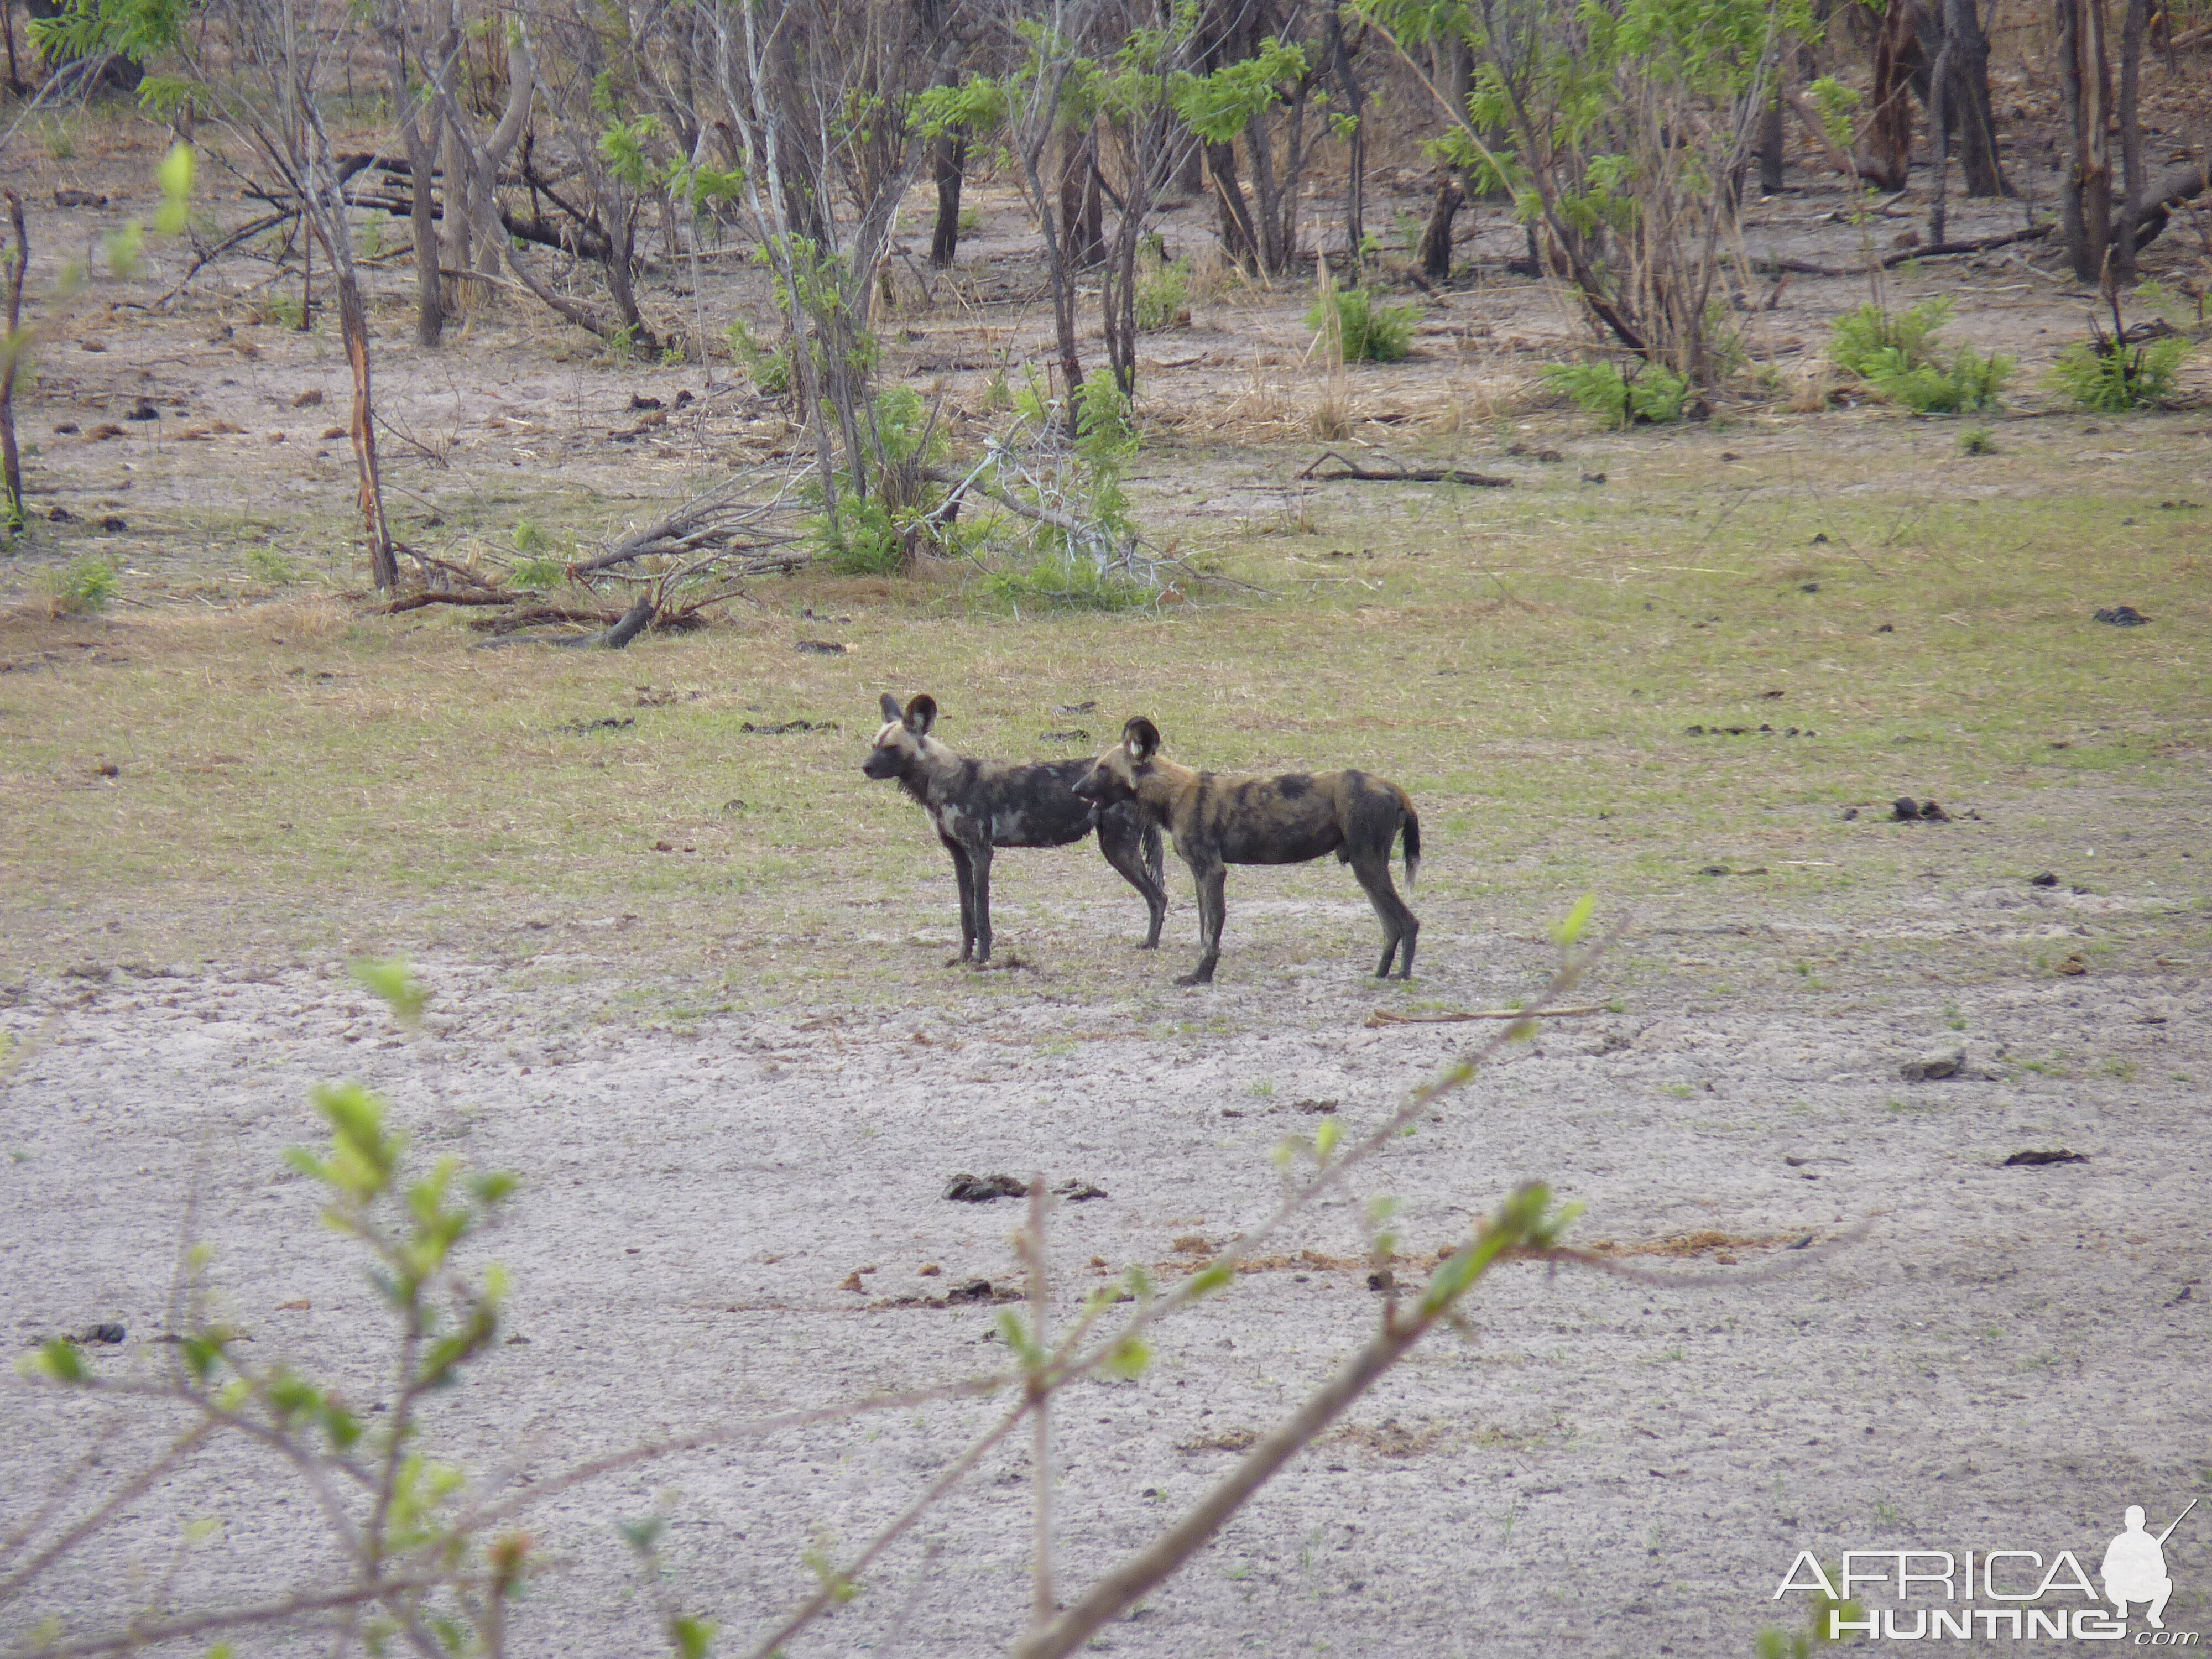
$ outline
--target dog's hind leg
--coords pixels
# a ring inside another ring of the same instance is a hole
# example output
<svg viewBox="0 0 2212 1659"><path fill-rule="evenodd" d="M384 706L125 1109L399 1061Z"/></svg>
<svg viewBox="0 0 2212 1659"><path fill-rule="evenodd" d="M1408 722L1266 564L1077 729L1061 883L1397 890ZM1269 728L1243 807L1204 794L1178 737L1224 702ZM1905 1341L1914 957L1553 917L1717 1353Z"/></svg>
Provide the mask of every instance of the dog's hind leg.
<svg viewBox="0 0 2212 1659"><path fill-rule="evenodd" d="M1384 928L1385 945L1375 976L1389 978L1394 957L1401 959L1401 978L1410 979L1419 923L1395 890L1388 866L1389 844L1377 854L1363 854L1352 860L1355 873Z"/></svg>
<svg viewBox="0 0 2212 1659"><path fill-rule="evenodd" d="M973 957L975 935L975 906L973 868L966 849L956 839L947 836L940 838L953 863L958 889L961 915L962 948L960 956L945 965L951 966L969 962Z"/></svg>
<svg viewBox="0 0 2212 1659"><path fill-rule="evenodd" d="M1144 897L1149 914L1149 930L1141 949L1158 948L1167 906L1165 888L1158 869L1158 831L1147 828L1141 830L1134 814L1124 807L1115 807L1101 813L1097 831L1102 853L1111 866ZM1150 858L1145 843L1147 836L1151 837Z"/></svg>

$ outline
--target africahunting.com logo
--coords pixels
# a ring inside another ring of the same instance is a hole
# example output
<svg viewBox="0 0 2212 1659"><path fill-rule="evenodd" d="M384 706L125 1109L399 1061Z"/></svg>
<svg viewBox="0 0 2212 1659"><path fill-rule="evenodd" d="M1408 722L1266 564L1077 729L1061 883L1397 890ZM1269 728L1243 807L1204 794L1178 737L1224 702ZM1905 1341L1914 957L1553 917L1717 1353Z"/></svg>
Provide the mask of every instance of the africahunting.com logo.
<svg viewBox="0 0 2212 1659"><path fill-rule="evenodd" d="M1984 1552L1911 1549L1846 1552L1833 1578L1810 1552L1800 1552L1772 1595L1775 1601L1798 1592L1819 1597L1829 1641L1854 1635L1870 1640L2065 1638L2088 1641L2126 1641L2148 1647L2203 1647L2202 1632L2167 1630L2164 1617L2174 1589L2163 1547L2196 1505L2194 1498L2162 1531L2151 1532L2141 1505L2126 1508L2122 1529L2105 1547L2094 1583L2075 1552L1996 1549ZM1896 1605L1871 1607L1875 1596Z"/></svg>

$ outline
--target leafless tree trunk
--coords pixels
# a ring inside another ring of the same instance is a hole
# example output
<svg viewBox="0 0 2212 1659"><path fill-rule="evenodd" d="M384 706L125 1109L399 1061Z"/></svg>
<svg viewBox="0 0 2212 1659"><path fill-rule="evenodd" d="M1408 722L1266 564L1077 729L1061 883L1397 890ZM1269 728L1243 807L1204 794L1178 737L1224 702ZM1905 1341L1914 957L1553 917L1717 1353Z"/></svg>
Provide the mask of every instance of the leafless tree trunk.
<svg viewBox="0 0 2212 1659"><path fill-rule="evenodd" d="M938 204L933 233L931 264L939 270L951 266L957 256L963 186L967 149L965 138L947 132L939 137L933 144L932 157Z"/></svg>
<svg viewBox="0 0 2212 1659"><path fill-rule="evenodd" d="M1425 275L1440 282L1449 277L1451 265L1454 226L1457 212L1467 204L1467 198L1456 175L1446 170L1439 181L1436 195L1419 245L1419 256Z"/></svg>
<svg viewBox="0 0 2212 1659"><path fill-rule="evenodd" d="M441 343L445 316L437 226L434 217L435 173L441 125L430 64L423 64L424 93L419 97L407 79L408 45L411 12L405 0L387 0L382 21L398 131L409 159L411 187L410 223L417 283L416 341L425 348L436 348Z"/></svg>
<svg viewBox="0 0 2212 1659"><path fill-rule="evenodd" d="M1911 78L1923 64L1918 33L1918 0L1892 0L1877 34L1875 50L1871 99L1873 107L1863 154L1856 161L1859 174L1893 191L1906 187L1912 144Z"/></svg>
<svg viewBox="0 0 2212 1659"><path fill-rule="evenodd" d="M14 242L3 269L7 285L5 328L0 334L0 531L11 535L21 530L26 520L20 456L12 404L13 392L26 342L21 325L21 298L28 263L28 247L24 209L20 197L12 187L3 191Z"/></svg>
<svg viewBox="0 0 2212 1659"><path fill-rule="evenodd" d="M2068 115L2070 150L2062 189L2062 225L2070 262L2078 280L2096 283L2103 272L2111 233L2112 182L2107 129L2111 118L2110 78L2103 0L2056 0L2062 94Z"/></svg>
<svg viewBox="0 0 2212 1659"><path fill-rule="evenodd" d="M2136 278L2137 231L2142 219L2147 184L2140 106L2140 77L2148 10L2147 0L2126 0L2124 26L2121 75L2118 114L2122 149L2124 196L2111 254L2113 279L2131 284Z"/></svg>

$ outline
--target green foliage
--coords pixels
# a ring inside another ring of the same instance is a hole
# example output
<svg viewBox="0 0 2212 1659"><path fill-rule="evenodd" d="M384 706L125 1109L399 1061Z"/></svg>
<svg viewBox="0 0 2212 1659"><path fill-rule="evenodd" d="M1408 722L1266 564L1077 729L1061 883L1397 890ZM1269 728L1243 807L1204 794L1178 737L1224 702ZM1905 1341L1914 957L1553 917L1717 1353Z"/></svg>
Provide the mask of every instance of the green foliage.
<svg viewBox="0 0 2212 1659"><path fill-rule="evenodd" d="M1990 428L1980 426L1969 426L1960 433L1957 441L1959 451L1966 456L1983 456L1996 453L1996 447Z"/></svg>
<svg viewBox="0 0 2212 1659"><path fill-rule="evenodd" d="M2075 342L2062 351L2047 379L2050 386L2086 411L2116 413L2160 404L2171 395L2174 376L2195 343L2184 335L2168 335L2130 347L2100 333L2094 340Z"/></svg>
<svg viewBox="0 0 2212 1659"><path fill-rule="evenodd" d="M556 554L540 554L518 559L509 567L506 585L513 589L543 592L560 586L567 580L567 564Z"/></svg>
<svg viewBox="0 0 2212 1659"><path fill-rule="evenodd" d="M384 962L356 961L350 966L354 979L388 1005L395 1018L404 1026L417 1023L430 998L429 990L413 976L404 960L396 959Z"/></svg>
<svg viewBox="0 0 2212 1659"><path fill-rule="evenodd" d="M63 572L47 574L38 584L56 611L66 614L90 614L102 611L120 590L120 576L107 561L94 555L76 559Z"/></svg>
<svg viewBox="0 0 2212 1659"><path fill-rule="evenodd" d="M1826 134L1837 148L1848 152L1853 143L1853 117L1862 103L1861 95L1854 89L1825 75L1812 82L1807 89Z"/></svg>
<svg viewBox="0 0 2212 1659"><path fill-rule="evenodd" d="M1024 608L1112 612L1139 609L1152 605L1158 596L1152 590L1130 577L1102 569L1094 560L1061 553L991 571L980 584L984 596L996 605L1016 611Z"/></svg>
<svg viewBox="0 0 2212 1659"><path fill-rule="evenodd" d="M1817 1590L1812 1597L1806 1629L1795 1633L1771 1626L1759 1632L1755 1647L1756 1659L1810 1659L1814 1651L1832 1641L1833 1616L1852 1623L1863 1622L1865 1614L1857 1601L1839 1601Z"/></svg>
<svg viewBox="0 0 2212 1659"><path fill-rule="evenodd" d="M943 490L921 477L921 469L942 459L949 446L944 431L936 425L921 396L910 386L897 384L879 392L867 412L877 455L877 486L865 500L854 493L848 476L840 473L837 504L803 520L805 530L833 570L849 574L889 574L904 567L917 544L941 540L945 533L936 517Z"/></svg>
<svg viewBox="0 0 2212 1659"><path fill-rule="evenodd" d="M1305 319L1305 325L1325 337L1334 335L1340 342L1344 360L1390 363L1406 359L1420 311L1414 304L1387 304L1377 292L1369 289L1337 289L1325 287Z"/></svg>
<svg viewBox="0 0 2212 1659"><path fill-rule="evenodd" d="M1201 76L1181 71L1170 77L1166 94L1173 110L1195 134L1211 143L1228 143L1239 136L1257 115L1284 98L1286 89L1305 78L1310 65L1302 47L1272 37L1263 40L1256 57L1226 65Z"/></svg>
<svg viewBox="0 0 2212 1659"><path fill-rule="evenodd" d="M1133 301L1137 329L1142 332L1157 332L1189 321L1188 291L1192 266L1188 257L1166 263L1149 253L1140 256L1139 273Z"/></svg>
<svg viewBox="0 0 2212 1659"><path fill-rule="evenodd" d="M550 545L550 540L532 520L522 518L516 522L512 533L512 539L516 552L526 555L541 552Z"/></svg>
<svg viewBox="0 0 2212 1659"><path fill-rule="evenodd" d="M272 586L283 586L297 580L300 577L296 568L273 548L257 546L247 550L246 561L250 568L258 578Z"/></svg>
<svg viewBox="0 0 2212 1659"><path fill-rule="evenodd" d="M732 321L726 332L732 359L748 377L757 392L769 398L790 395L794 383L794 367L792 349L787 342L773 348L763 346L744 319Z"/></svg>
<svg viewBox="0 0 2212 1659"><path fill-rule="evenodd" d="M1839 369L1865 378L1879 362L1911 371L1936 362L1936 337L1953 312L1952 301L1940 295L1914 306L1901 314L1893 314L1879 303L1870 301L1838 319L1832 326L1828 357ZM1895 358L1884 359L1883 353L1896 353Z"/></svg>
<svg viewBox="0 0 2212 1659"><path fill-rule="evenodd" d="M1982 359L1971 346L1960 346L1947 368L1938 360L1908 367L1903 350L1892 346L1878 351L1863 373L1869 386L1886 400L1910 409L1917 414L1987 412L2002 406L2002 389L2016 366L2014 359L2000 352Z"/></svg>
<svg viewBox="0 0 2212 1659"><path fill-rule="evenodd" d="M1619 428L1638 423L1667 424L1683 419L1691 392L1688 379L1660 365L1645 362L1633 375L1610 360L1573 364L1550 365L1540 370L1540 380L1547 389L1564 394L1582 409Z"/></svg>

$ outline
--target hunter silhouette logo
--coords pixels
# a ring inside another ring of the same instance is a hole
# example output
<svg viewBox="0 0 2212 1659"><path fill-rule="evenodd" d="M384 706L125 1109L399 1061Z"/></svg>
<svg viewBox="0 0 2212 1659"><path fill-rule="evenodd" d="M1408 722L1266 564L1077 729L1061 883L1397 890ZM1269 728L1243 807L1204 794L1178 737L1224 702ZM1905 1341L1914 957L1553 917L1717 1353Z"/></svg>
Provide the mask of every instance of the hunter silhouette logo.
<svg viewBox="0 0 2212 1659"><path fill-rule="evenodd" d="M2174 1588L2164 1565L2163 1545L2197 1504L2193 1498L2179 1516L2154 1538L2145 1531L2145 1513L2141 1506L2130 1506L2124 1514L2124 1531L2108 1545L2099 1572L2106 1595L2121 1619L2127 1619L2130 1602L2147 1601L2146 1620L2154 1630L2164 1629L2162 1615Z"/></svg>
<svg viewBox="0 0 2212 1659"><path fill-rule="evenodd" d="M2142 1506L2129 1505L2097 1568L2101 1595L2075 1552L2004 1548L1974 1551L1911 1548L1845 1552L1834 1577L1811 1552L1800 1552L1771 1599L1797 1591L1822 1595L1826 1640L1856 1635L1869 1640L2071 1638L2079 1641L2129 1641L2130 1609L2140 1609L2147 1628L2132 1632L2132 1646L2196 1648L2203 1642L2200 1632L2167 1632L2164 1618L2174 1589L2163 1547L2197 1504L2194 1498L2160 1532L2148 1531ZM1874 1606L1885 1586L1891 1606Z"/></svg>

